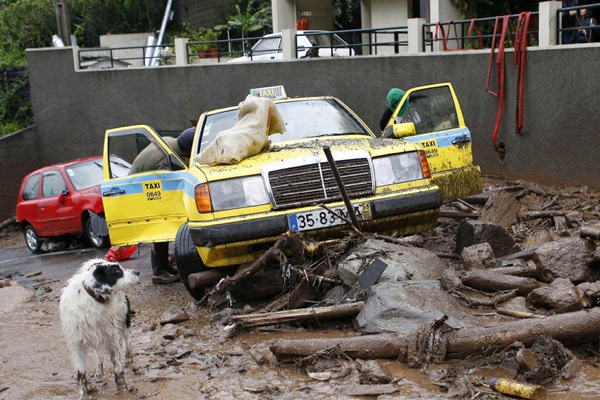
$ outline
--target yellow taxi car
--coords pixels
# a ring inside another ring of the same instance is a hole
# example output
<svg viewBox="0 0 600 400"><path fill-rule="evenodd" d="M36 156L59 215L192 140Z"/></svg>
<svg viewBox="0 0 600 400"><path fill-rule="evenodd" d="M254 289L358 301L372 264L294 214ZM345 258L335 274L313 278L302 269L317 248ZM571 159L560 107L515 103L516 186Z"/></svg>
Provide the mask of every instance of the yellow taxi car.
<svg viewBox="0 0 600 400"><path fill-rule="evenodd" d="M448 102L454 106L444 111L455 124L441 131L423 133L424 126L414 121L391 125L390 132L396 132L395 138L378 138L352 110L337 98L327 96L294 98L284 97L272 99L285 124L285 132L270 135L267 149L231 165L210 165L197 162L195 158L214 141L218 133L230 129L236 124L239 106L205 112L199 117L189 160L184 159L165 143L153 128L141 125L110 129L105 133L104 158L115 154L131 162L147 146L158 146L171 166L169 170L143 172L118 178L111 170L110 163L106 162L101 190L111 242L117 246L147 242L174 241L176 262L183 282L193 296L199 296L188 286L187 277L206 268L231 266L253 261L274 243L278 236L290 230L318 238L333 238L348 231L348 211L352 209L362 231L393 232L404 235L433 228L443 200L481 192L481 177L478 184L463 182L444 184L444 176L468 177L469 181L477 181L472 175L478 168L470 164L470 134L464 123L461 110L450 84L409 90L406 97L415 107L421 103L416 94L428 96L432 88L446 90L447 101L431 99L430 107ZM285 92L280 87L255 91L261 93ZM428 118L424 104L417 110L423 118ZM441 178L439 185L432 181L431 170ZM447 195L442 191L451 188Z"/></svg>

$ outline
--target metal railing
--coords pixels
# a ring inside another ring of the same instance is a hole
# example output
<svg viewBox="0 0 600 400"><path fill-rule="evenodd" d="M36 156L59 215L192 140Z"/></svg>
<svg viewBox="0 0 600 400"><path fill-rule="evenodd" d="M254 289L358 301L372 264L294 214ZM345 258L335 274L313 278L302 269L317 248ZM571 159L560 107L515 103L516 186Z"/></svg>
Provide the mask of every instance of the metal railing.
<svg viewBox="0 0 600 400"><path fill-rule="evenodd" d="M499 17L492 17L434 23L427 23L423 25L423 49L429 48L433 51L434 43L441 43L443 51L478 49L491 48L495 35L497 40L501 34L504 18ZM516 33L518 28L518 22L521 14L507 15L508 23L504 46L511 47L514 45ZM527 37L529 46L538 46L538 37L539 13L532 11Z"/></svg>
<svg viewBox="0 0 600 400"><path fill-rule="evenodd" d="M381 49L388 48L392 49L389 53L398 54L400 47L408 47L408 33L406 26L348 30L324 32L296 33L295 38L297 52L308 49L298 45L298 38L304 36L327 36L329 45L312 44L312 48L319 50L324 49L328 51L330 56L334 56L336 49L350 49L353 55L372 54L379 54ZM264 37L222 40L203 42L187 42L187 62L191 63L200 58L216 58L218 63L223 59L240 57L245 56L252 60L257 56L268 54L282 53L281 44L278 48L253 50L254 45ZM336 36L348 42L345 44L334 44L337 40Z"/></svg>
<svg viewBox="0 0 600 400"><path fill-rule="evenodd" d="M78 61L80 69L90 69L95 68L99 69L120 67L145 66L150 66L175 64L174 44L166 44L168 45L156 46L147 45L145 46L136 46L105 48L78 49Z"/></svg>
<svg viewBox="0 0 600 400"><path fill-rule="evenodd" d="M420 18L412 29L407 26L345 30L325 32L295 33L296 49L288 53L295 57L304 57L297 51L308 49L298 45L299 36L316 35L330 36L328 41L331 45L312 45L319 50L327 49L332 56L338 48L350 48L352 55L366 55L397 54L410 51L444 51L478 49L488 49L498 42L503 27L506 23L506 31L503 46L509 48L514 46L518 29L522 29L521 19L525 13L511 15L432 23L426 23ZM271 53L283 53L283 48L260 50L251 50L262 37L254 37L201 42L186 42L185 49L177 49L175 43L159 46L138 46L111 48L78 49L79 68L111 68L133 66L148 66L202 63L204 58L217 63L244 56L251 60L258 56ZM547 32L544 37L544 46L564 43L563 37L571 33L587 33L589 42L600 41L600 26L589 26L581 27L581 17L577 23L565 26L564 19L574 11L580 16L583 9L600 11L600 3L588 5L564 8L553 8L542 15L538 12L528 12L529 22L526 34L527 46L540 46L540 23L544 27L555 26L556 42L552 37L548 43ZM333 39L337 35L348 43L343 45L335 45Z"/></svg>

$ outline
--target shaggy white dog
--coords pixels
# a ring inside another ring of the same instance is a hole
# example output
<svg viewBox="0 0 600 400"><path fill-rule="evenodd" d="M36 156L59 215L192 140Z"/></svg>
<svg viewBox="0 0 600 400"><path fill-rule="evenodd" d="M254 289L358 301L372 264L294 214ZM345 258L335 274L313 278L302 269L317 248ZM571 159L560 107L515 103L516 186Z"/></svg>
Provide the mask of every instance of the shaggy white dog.
<svg viewBox="0 0 600 400"><path fill-rule="evenodd" d="M138 281L139 270L125 269L117 262L109 262L99 258L86 261L74 276L68 280L60 298L60 314L63 330L77 374L77 381L81 398L88 398L86 370L86 355L93 350L97 360L96 376L101 376L103 372L102 353L107 352L113 365L116 385L119 391L127 389L122 362L122 349L124 345L126 362L131 362L131 350L129 340L130 314L129 301L124 289Z"/></svg>

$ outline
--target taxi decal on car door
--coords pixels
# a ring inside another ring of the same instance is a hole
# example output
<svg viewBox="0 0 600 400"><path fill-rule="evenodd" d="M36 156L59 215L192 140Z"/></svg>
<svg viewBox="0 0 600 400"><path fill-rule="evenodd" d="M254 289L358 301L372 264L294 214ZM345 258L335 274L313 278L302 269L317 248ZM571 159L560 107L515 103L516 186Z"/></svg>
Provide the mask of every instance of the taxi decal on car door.
<svg viewBox="0 0 600 400"><path fill-rule="evenodd" d="M471 133L465 124L463 114L451 83L443 83L414 88L407 91L398 105L383 133L383 137L395 137L419 144L425 150L432 175L432 181L442 189L445 201L480 193L482 189L481 173L479 167L473 165Z"/></svg>
<svg viewBox="0 0 600 400"><path fill-rule="evenodd" d="M184 195L193 198L194 183L189 182L190 177L187 173L186 162L169 147L156 131L147 126L140 125L110 130L106 132L104 155L105 159L110 154L118 154L131 163L140 152L148 146L156 146L164 155L166 164L170 168L135 173L119 178L112 176L109 163L104 162L104 179L101 186L101 190L106 219L112 244L117 245L135 244L144 241L150 242L174 240L178 229L188 219L184 203Z"/></svg>

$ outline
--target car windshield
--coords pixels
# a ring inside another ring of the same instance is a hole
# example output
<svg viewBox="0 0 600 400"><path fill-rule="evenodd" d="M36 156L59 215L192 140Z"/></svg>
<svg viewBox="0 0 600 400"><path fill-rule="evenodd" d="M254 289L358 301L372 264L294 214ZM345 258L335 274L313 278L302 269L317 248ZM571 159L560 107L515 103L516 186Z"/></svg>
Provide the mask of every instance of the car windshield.
<svg viewBox="0 0 600 400"><path fill-rule="evenodd" d="M101 184L103 177L103 159L101 158L94 159L82 162L71 165L65 168L65 170L74 188L79 191ZM130 167L130 164L118 157L113 156L110 158L112 173L118 177L127 175Z"/></svg>
<svg viewBox="0 0 600 400"><path fill-rule="evenodd" d="M282 134L273 134L268 137L271 142L276 142L335 135L353 134L366 135L371 135L347 109L343 107L333 99L302 99L277 103L276 106L282 117L286 127L286 132ZM239 108L208 115L203 126L200 150L206 148L214 139L219 132L232 128L236 124Z"/></svg>

